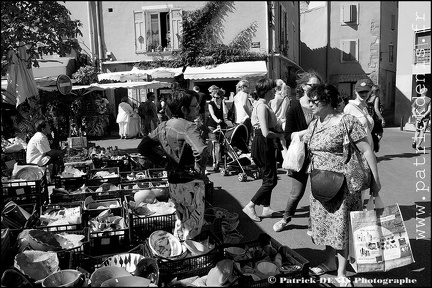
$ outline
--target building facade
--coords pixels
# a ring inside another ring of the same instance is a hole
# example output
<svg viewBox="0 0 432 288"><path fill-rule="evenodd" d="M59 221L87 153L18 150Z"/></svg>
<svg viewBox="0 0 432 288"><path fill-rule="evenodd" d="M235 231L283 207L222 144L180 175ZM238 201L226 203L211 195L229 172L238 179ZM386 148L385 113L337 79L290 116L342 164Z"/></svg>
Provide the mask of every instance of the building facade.
<svg viewBox="0 0 432 288"><path fill-rule="evenodd" d="M398 5L398 1L367 1L363 2L347 1L325 1L322 6L302 11L300 23L301 29L301 66L306 69L315 69L329 82L337 86L341 94L349 99L353 98L355 82L363 78L369 78L376 84L380 85L382 92L381 101L387 111L394 111L395 101L395 90L396 72Z"/></svg>
<svg viewBox="0 0 432 288"><path fill-rule="evenodd" d="M81 19L83 36L78 39L84 53L88 54L98 65L102 73L126 71L131 71L136 63L144 61L153 61L157 58L165 60L174 59L171 52L180 49L179 35L182 31L182 12L187 11L192 11L203 7L207 1L66 1L64 5L71 11L71 19ZM286 79L299 68L300 55L299 2L295 1L233 1L223 20L222 34L221 41L225 44L230 43L238 33L252 24L256 22L256 32L252 40L250 51L268 54L266 62L267 76L274 79L280 78ZM214 77L202 76L189 79L189 86L199 85L202 91L214 84L223 88L228 92L234 92L236 83L240 80L249 77L239 75L227 77L220 76Z"/></svg>
<svg viewBox="0 0 432 288"><path fill-rule="evenodd" d="M411 116L411 105L416 98L420 96L420 88L427 87L428 91L427 96L431 98L431 3L428 1L408 2L410 1L399 1L399 8L400 14L398 26L398 35L399 41L397 63L395 104L395 122L406 130L413 130L415 120Z"/></svg>

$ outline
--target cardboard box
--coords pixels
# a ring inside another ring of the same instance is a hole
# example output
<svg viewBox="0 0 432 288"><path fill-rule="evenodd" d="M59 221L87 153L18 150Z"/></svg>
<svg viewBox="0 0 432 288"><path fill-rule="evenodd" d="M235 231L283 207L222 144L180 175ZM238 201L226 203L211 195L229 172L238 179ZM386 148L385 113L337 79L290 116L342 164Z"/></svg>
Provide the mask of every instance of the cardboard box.
<svg viewBox="0 0 432 288"><path fill-rule="evenodd" d="M69 137L68 140L68 144L69 148L86 148L87 146L87 138L85 137Z"/></svg>

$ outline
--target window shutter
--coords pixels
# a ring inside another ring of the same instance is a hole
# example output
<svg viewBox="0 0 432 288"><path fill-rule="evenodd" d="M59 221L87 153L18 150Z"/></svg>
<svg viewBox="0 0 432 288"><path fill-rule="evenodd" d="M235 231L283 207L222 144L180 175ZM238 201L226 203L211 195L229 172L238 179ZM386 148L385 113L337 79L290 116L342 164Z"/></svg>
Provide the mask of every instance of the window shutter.
<svg viewBox="0 0 432 288"><path fill-rule="evenodd" d="M135 49L137 53L144 52L145 50L145 43L144 24L144 17L143 12L134 12L135 33Z"/></svg>
<svg viewBox="0 0 432 288"><path fill-rule="evenodd" d="M356 16L357 14L357 7L356 5L352 5L346 4L341 6L342 12L342 22L347 23L351 23L356 22L357 18Z"/></svg>
<svg viewBox="0 0 432 288"><path fill-rule="evenodd" d="M357 41L351 40L343 40L342 43L342 47L341 51L342 55L342 61L357 61Z"/></svg>
<svg viewBox="0 0 432 288"><path fill-rule="evenodd" d="M180 9L171 9L169 15L170 13L170 30L171 28L170 34L170 38L171 48L174 49L179 49L181 44L180 41L182 34L182 10Z"/></svg>

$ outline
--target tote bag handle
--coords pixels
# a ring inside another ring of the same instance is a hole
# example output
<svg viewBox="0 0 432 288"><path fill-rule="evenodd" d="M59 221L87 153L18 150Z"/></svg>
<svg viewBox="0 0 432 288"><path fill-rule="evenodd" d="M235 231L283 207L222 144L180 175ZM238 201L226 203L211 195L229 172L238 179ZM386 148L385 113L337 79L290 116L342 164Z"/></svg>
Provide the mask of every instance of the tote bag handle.
<svg viewBox="0 0 432 288"><path fill-rule="evenodd" d="M366 210L371 211L371 210L384 208L384 204L380 196L379 195L375 197L371 195L370 196L370 197L367 204Z"/></svg>

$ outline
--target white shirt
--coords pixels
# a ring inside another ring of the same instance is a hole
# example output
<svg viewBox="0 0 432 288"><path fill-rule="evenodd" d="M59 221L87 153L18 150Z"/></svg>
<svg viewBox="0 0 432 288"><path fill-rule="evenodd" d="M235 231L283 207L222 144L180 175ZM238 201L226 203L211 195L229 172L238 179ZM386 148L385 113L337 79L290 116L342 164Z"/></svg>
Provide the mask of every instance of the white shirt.
<svg viewBox="0 0 432 288"><path fill-rule="evenodd" d="M44 134L40 132L36 132L29 142L28 141L26 156L26 160L28 164L32 163L41 166L45 165L48 160L49 160L49 156L44 156L43 158L43 155L51 150L50 145L48 139Z"/></svg>
<svg viewBox="0 0 432 288"><path fill-rule="evenodd" d="M236 117L236 123L242 123L249 117L248 112L250 115L251 111L248 111L250 106L250 105L247 104L249 100L248 99L248 94L242 91L239 91L234 97L234 101ZM248 108L246 111L244 107L245 103Z"/></svg>
<svg viewBox="0 0 432 288"><path fill-rule="evenodd" d="M374 120L373 119L369 114L367 110L367 107L364 105L363 109L359 107L360 103L356 100L349 100L349 103L345 106L344 111L345 114L349 114L354 116L357 117L364 128L367 135L367 141L373 148L373 141L371 132L373 128L374 124Z"/></svg>

